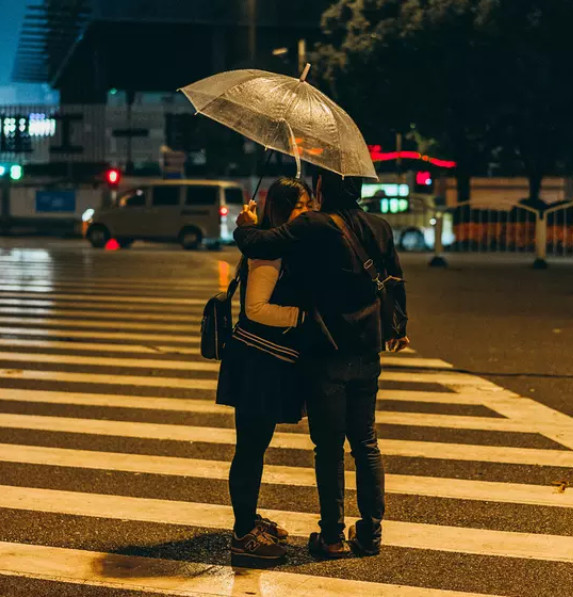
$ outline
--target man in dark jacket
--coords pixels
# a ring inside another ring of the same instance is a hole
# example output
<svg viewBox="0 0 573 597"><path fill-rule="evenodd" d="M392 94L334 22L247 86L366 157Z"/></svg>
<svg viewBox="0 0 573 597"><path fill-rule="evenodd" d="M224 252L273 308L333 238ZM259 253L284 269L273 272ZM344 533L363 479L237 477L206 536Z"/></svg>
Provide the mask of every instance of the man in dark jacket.
<svg viewBox="0 0 573 597"><path fill-rule="evenodd" d="M235 238L243 254L254 259L286 258L292 276L302 292L305 310L312 315L309 333L313 340L302 360L309 386L307 406L311 439L315 445L315 461L321 513L321 533L312 533L309 545L312 551L328 557L343 557L349 552L344 537L344 442L347 437L356 463L357 497L361 520L349 532L351 542L361 554L373 555L379 552L381 537L381 523L384 513L384 474L375 426L375 411L380 371L379 351L384 350L377 335L364 333L363 325L357 325L355 315L372 305L376 298L376 287L329 214L338 214L356 236L381 273L401 278L403 274L394 245L392 231L388 223L379 217L367 214L357 205L361 195L361 179L350 177L346 178L321 170L315 177L315 194L322 211L306 213L280 228L263 230L256 227L256 216L252 206L246 207L239 218ZM397 291L397 298L404 315L388 345L388 350L397 351L406 347L409 341L406 335L406 297L402 284Z"/></svg>

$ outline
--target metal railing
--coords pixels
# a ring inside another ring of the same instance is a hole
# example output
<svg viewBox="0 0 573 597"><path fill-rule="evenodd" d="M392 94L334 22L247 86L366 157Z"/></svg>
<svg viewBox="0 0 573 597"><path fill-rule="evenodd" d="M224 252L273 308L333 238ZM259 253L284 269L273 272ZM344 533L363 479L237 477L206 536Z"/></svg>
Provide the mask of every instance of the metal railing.
<svg viewBox="0 0 573 597"><path fill-rule="evenodd" d="M546 241L548 254L556 256L573 253L573 207L556 206L541 212L525 206L516 206L509 210L498 210L474 208L470 204L453 208L455 242L450 249L457 251L468 251L487 252L491 251L508 252L535 252L536 242L538 213L544 213L546 220Z"/></svg>

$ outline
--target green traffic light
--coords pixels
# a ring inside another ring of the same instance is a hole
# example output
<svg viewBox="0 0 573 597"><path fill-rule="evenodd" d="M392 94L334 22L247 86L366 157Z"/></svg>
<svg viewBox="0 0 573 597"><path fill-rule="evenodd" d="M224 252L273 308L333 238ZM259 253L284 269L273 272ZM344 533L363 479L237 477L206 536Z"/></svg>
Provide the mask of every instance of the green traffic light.
<svg viewBox="0 0 573 597"><path fill-rule="evenodd" d="M21 166L19 165L12 165L10 168L10 177L11 179L16 181L21 179L23 175L23 170Z"/></svg>

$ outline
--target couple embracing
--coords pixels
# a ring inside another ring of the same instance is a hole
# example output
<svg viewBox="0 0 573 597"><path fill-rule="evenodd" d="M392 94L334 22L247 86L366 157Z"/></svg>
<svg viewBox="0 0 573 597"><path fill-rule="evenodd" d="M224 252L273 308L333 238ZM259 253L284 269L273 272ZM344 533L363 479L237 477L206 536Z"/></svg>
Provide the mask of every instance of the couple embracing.
<svg viewBox="0 0 573 597"><path fill-rule="evenodd" d="M385 279L402 279L402 271L394 245L392 231L387 221L364 212L359 205L362 179L341 176L319 169L313 175L313 191L300 179L280 178L270 187L259 222L253 205L246 206L239 218L235 238L245 258L240 264L241 290L241 312L231 340L226 346L219 379L217 402L235 407L236 449L230 471L229 488L235 519L231 548L233 563L240 565L270 564L284 559L288 530L256 513L266 451L278 423L297 423L307 413L311 439L314 445L316 476L320 505L320 532L310 534L309 549L317 557L343 558L353 551L360 555L376 555L380 551L382 521L384 513L384 474L375 425L375 417L381 350L400 351L408 345L405 289L398 283L393 291L392 331L383 330L379 282ZM344 538L344 442L348 439L356 468L357 499L360 519Z"/></svg>

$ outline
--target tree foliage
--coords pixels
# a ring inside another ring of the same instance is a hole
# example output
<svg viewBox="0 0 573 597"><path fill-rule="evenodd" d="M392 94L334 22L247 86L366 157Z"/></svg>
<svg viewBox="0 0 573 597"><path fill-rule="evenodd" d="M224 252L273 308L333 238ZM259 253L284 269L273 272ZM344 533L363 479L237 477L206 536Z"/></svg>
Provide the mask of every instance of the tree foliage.
<svg viewBox="0 0 573 597"><path fill-rule="evenodd" d="M490 159L492 150L500 147L520 157L532 182L532 196L538 191L536 185L568 152L567 144L572 130L570 110L573 100L573 82L562 67L573 59L573 47L568 44L568 29L573 19L573 0L338 0L324 13L322 22L324 41L316 48L319 70L338 100L348 108L370 140L388 139L388 131L409 131L413 122L417 132L424 137L435 139L444 154L457 160L460 197L467 198L469 191L469 176Z"/></svg>

